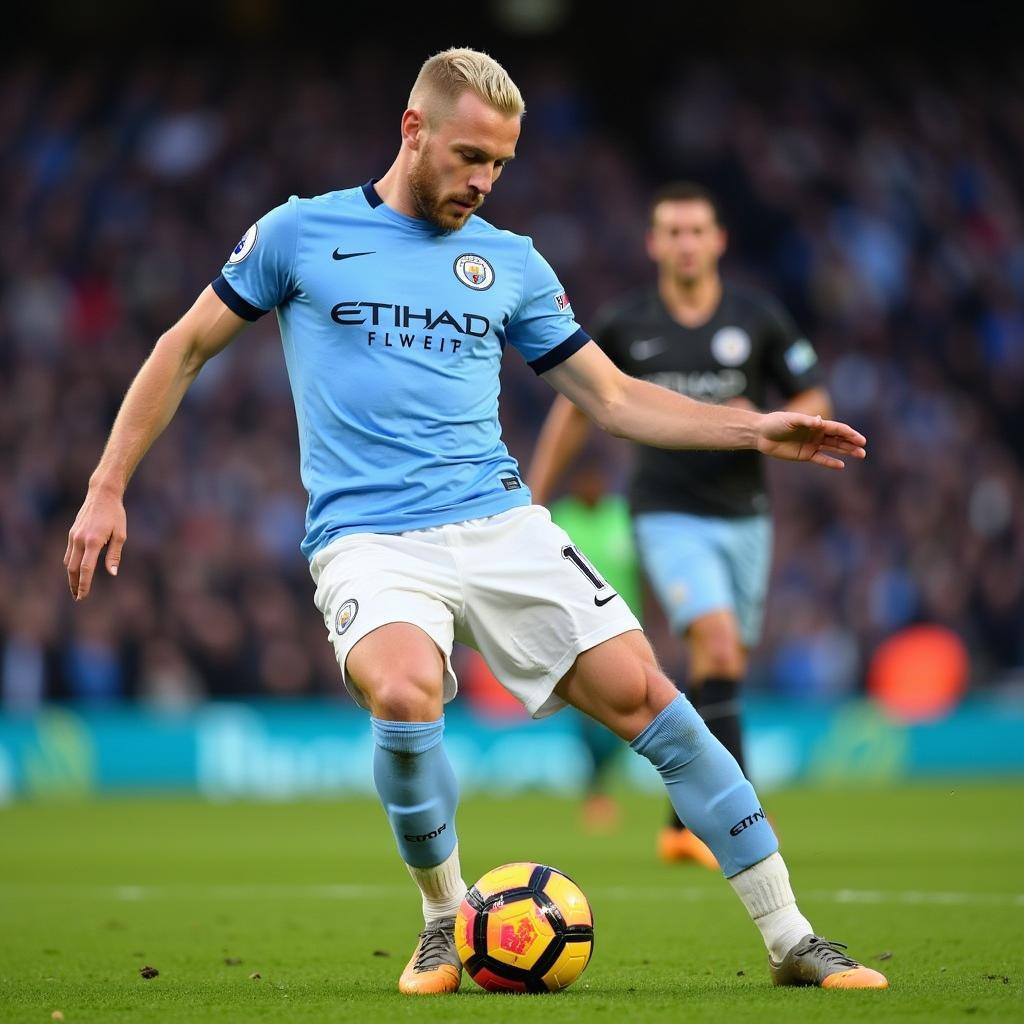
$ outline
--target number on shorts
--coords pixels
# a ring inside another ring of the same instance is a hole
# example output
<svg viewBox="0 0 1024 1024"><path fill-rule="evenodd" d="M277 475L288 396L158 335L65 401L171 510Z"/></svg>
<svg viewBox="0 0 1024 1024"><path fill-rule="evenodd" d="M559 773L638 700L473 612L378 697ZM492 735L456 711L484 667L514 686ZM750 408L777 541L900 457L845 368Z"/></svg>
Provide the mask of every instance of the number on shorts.
<svg viewBox="0 0 1024 1024"><path fill-rule="evenodd" d="M562 557L571 561L598 590L605 589L608 585L601 577L594 568L574 545L564 545L561 550Z"/></svg>

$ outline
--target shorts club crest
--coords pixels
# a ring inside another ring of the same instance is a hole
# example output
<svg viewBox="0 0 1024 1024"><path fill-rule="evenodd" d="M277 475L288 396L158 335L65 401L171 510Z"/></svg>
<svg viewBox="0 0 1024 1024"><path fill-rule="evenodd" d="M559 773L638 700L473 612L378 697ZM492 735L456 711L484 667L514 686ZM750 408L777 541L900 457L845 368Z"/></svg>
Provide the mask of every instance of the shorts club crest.
<svg viewBox="0 0 1024 1024"><path fill-rule="evenodd" d="M335 630L338 635L344 635L352 624L358 612L359 606L357 601L353 599L349 599L344 601L339 609L335 618Z"/></svg>

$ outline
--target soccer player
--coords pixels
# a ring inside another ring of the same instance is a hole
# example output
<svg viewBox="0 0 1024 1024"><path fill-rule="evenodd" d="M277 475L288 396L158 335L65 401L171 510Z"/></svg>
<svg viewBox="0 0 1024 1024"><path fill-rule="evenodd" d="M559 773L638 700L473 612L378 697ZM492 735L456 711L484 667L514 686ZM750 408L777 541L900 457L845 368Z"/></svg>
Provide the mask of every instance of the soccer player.
<svg viewBox="0 0 1024 1024"><path fill-rule="evenodd" d="M127 532L123 493L133 471L206 361L223 349L247 323L276 308L297 414L302 478L310 495L303 551L309 557L316 601L336 652L345 687L371 715L374 779L402 857L421 892L425 926L398 986L404 994L455 992L462 976L452 926L464 890L456 834L457 783L443 747L443 703L456 695L450 655L454 638L476 646L503 684L537 717L569 703L606 725L656 765L682 818L707 842L763 935L776 983L881 988L885 977L849 959L838 945L817 936L797 907L774 834L738 765L662 673L632 613L530 496L500 438L497 409L501 352L509 344L543 377L613 433L668 447L754 449L776 457L841 469L842 457L863 458L865 439L848 425L805 415L708 406L621 373L575 321L563 288L527 238L494 228L475 214L515 153L524 106L519 91L502 67L483 53L457 48L434 55L421 67L402 118L399 154L380 180L309 199L292 198L252 225L191 309L160 338L126 395L69 536L65 562L74 598L87 598L102 548L108 573L116 576Z"/></svg>
<svg viewBox="0 0 1024 1024"><path fill-rule="evenodd" d="M663 187L652 200L647 241L648 254L657 267L657 284L624 297L598 313L595 340L621 371L704 402L749 409L764 408L771 389L785 399L784 410L828 417L831 403L820 379L815 352L780 304L759 292L722 281L718 265L727 241L714 196L699 184L679 183ZM690 658L689 689L694 705L712 732L744 767L738 697L750 650L759 640L771 559L772 531L761 460L755 451L685 452L638 444L629 492L640 559L672 630L684 638ZM575 456L589 431L588 415L564 396L557 396L542 430L527 477L535 501L544 505L558 477ZM693 860L716 869L716 857L671 808L669 822L659 835L658 852L664 860Z"/></svg>

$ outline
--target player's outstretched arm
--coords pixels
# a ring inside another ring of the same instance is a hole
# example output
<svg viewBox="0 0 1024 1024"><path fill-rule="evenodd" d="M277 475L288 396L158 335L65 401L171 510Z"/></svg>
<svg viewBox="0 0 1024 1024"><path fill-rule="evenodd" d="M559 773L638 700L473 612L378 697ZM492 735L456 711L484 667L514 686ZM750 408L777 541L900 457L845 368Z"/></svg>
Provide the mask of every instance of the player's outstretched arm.
<svg viewBox="0 0 1024 1024"><path fill-rule="evenodd" d="M837 470L845 466L840 456L864 458L866 439L847 424L795 411L763 414L739 408L701 403L661 387L623 374L594 343L589 343L543 376L549 383L609 433L651 446L675 449L753 449L780 459L810 462Z"/></svg>
<svg viewBox="0 0 1024 1024"><path fill-rule="evenodd" d="M64 561L71 593L76 600L83 600L89 593L100 551L107 546L106 567L111 576L116 574L126 536L126 517L122 499L127 483L144 454L170 421L186 391L206 361L224 348L248 322L229 310L209 286L180 321L162 335L126 393L98 465L90 478L87 495L70 531Z"/></svg>
<svg viewBox="0 0 1024 1024"><path fill-rule="evenodd" d="M591 428L590 422L585 414L563 395L557 395L543 424L528 469L526 481L535 502L542 505L547 504L557 482L584 445Z"/></svg>

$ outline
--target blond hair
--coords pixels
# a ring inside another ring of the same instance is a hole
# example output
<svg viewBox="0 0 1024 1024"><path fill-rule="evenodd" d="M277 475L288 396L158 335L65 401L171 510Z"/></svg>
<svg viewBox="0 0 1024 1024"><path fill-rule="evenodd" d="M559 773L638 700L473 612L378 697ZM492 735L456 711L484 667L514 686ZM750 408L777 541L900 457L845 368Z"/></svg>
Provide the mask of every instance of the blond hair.
<svg viewBox="0 0 1024 1024"><path fill-rule="evenodd" d="M412 88L409 99L409 107L422 107L431 120L452 107L464 91L469 90L498 112L509 117L522 115L526 110L520 91L503 67L486 53L468 48L451 48L431 56L423 65Z"/></svg>

